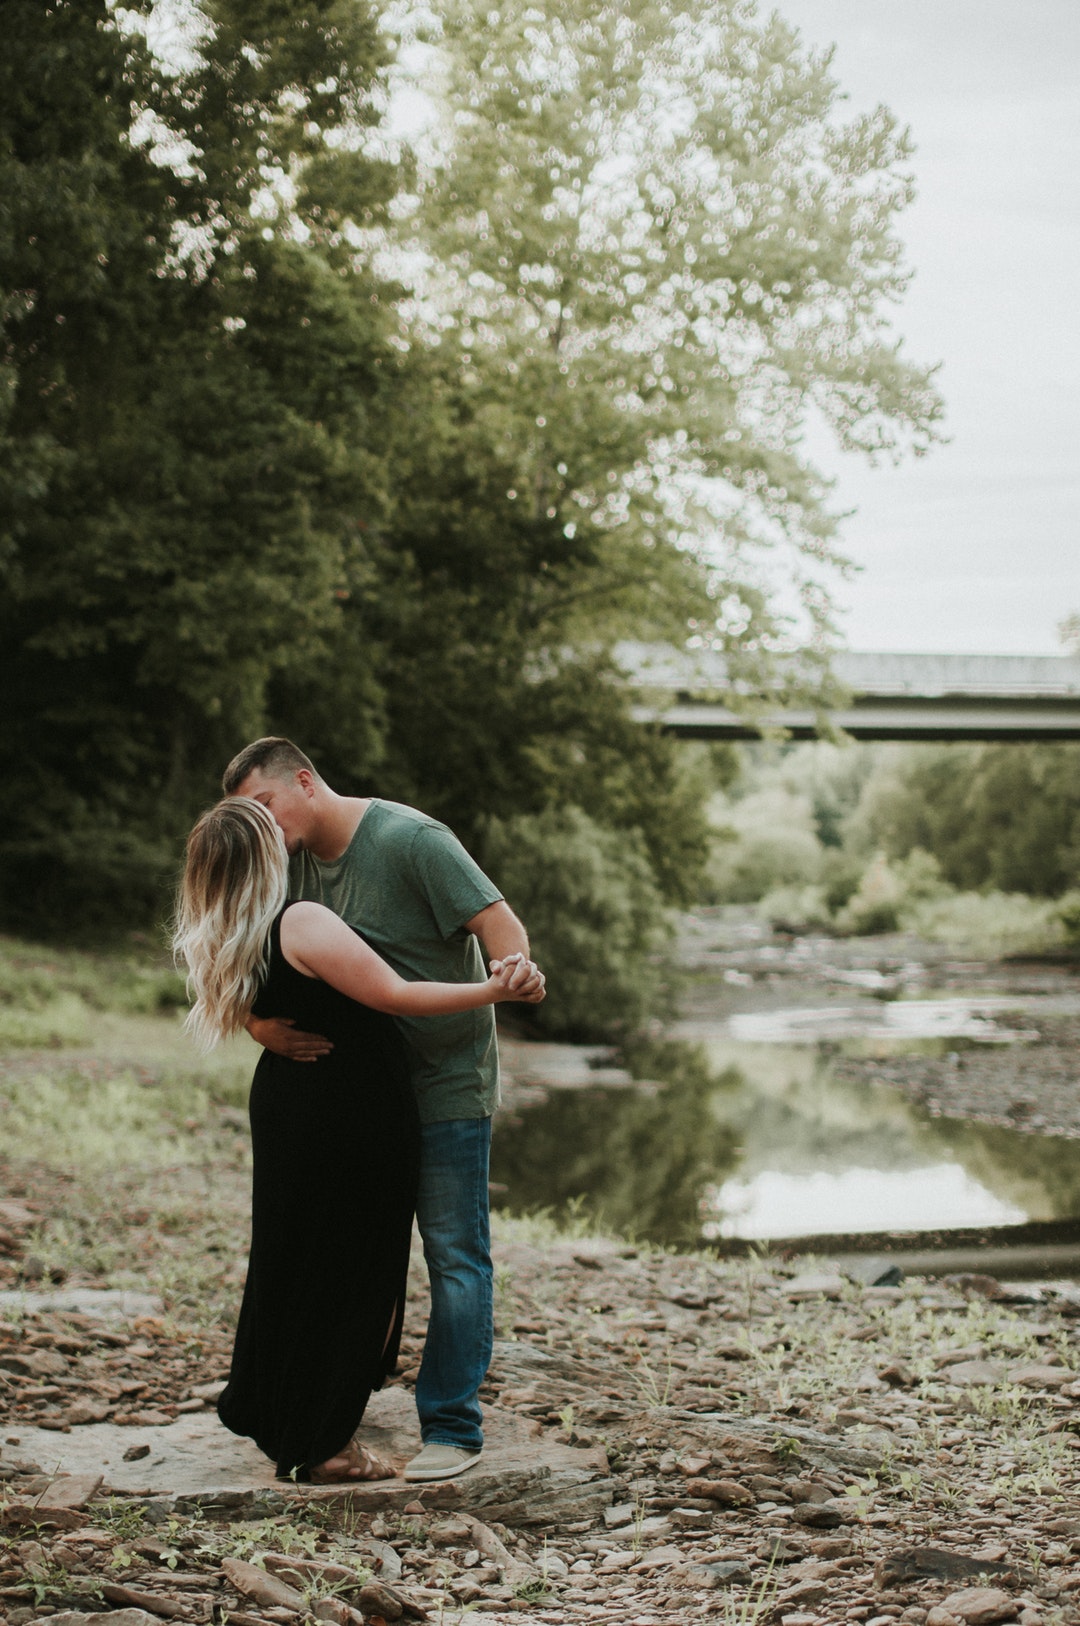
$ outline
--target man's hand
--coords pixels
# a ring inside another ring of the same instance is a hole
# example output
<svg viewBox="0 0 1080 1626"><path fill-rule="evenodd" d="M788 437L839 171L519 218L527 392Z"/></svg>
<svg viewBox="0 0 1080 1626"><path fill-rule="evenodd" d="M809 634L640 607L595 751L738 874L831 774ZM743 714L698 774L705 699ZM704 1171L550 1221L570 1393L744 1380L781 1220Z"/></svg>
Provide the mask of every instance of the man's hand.
<svg viewBox="0 0 1080 1626"><path fill-rule="evenodd" d="M492 960L489 967L491 974L497 977L505 977L505 983L516 1001L539 1004L546 996L545 977L532 960L519 953L497 960Z"/></svg>
<svg viewBox="0 0 1080 1626"><path fill-rule="evenodd" d="M261 1019L250 1017L246 1025L246 1029L255 1042L274 1053L292 1061L303 1062L313 1062L332 1051L334 1047L331 1041L320 1035L308 1033L296 1029L294 1019L286 1018Z"/></svg>

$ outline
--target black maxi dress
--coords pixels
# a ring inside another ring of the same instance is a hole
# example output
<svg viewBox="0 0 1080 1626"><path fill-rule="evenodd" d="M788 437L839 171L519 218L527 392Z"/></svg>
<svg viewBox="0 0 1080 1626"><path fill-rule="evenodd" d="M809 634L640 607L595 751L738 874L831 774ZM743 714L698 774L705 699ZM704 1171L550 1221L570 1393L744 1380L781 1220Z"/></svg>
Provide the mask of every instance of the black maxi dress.
<svg viewBox="0 0 1080 1626"><path fill-rule="evenodd" d="M419 1122L401 1038L391 1017L369 1009L289 966L280 947L281 912L272 926L268 972L252 1009L257 1016L291 1016L299 1029L327 1036L335 1049L315 1062L298 1064L264 1050L255 1072L249 1104L254 1163L251 1250L228 1383L218 1402L219 1417L232 1432L252 1438L276 1464L278 1476L307 1480L312 1468L345 1449L360 1422L370 1395L395 1368L400 1341L419 1162Z"/></svg>

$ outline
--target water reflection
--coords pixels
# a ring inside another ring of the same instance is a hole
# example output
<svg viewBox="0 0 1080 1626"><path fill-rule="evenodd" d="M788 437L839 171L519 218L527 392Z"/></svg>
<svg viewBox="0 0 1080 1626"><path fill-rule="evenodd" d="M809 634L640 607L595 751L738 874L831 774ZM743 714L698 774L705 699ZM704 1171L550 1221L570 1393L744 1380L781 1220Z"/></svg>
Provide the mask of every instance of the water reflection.
<svg viewBox="0 0 1080 1626"><path fill-rule="evenodd" d="M735 1022L699 1029L700 1042L649 1046L630 1059L636 1075L664 1081L648 1093L590 1088L555 1092L516 1120L496 1119L492 1176L507 1189L497 1200L514 1211L579 1204L585 1212L627 1235L678 1245L730 1236L751 1239L807 1234L981 1226L1080 1216L1080 1142L930 1116L893 1089L844 1077L834 1066L838 1054L954 1051L966 1041L887 1038L803 1043L752 1042L732 1036Z"/></svg>
<svg viewBox="0 0 1080 1626"><path fill-rule="evenodd" d="M628 1059L636 1076L663 1081L646 1092L597 1088L552 1091L546 1101L527 1110L521 1118L496 1117L492 1151L492 1180L496 1187L495 1203L518 1212L549 1208L558 1212L579 1204L588 1215L624 1235L657 1242L687 1245L701 1240L701 1199L709 1185L736 1167L738 1153L735 1129L715 1105L742 1079L714 1074L699 1047L674 1042L639 1047Z"/></svg>
<svg viewBox="0 0 1080 1626"><path fill-rule="evenodd" d="M750 1179L732 1178L705 1191L702 1236L707 1240L732 1237L763 1239L835 1232L875 1232L912 1229L912 1188L917 1185L920 1203L918 1225L932 1229L1021 1223L1029 1217L1025 1210L995 1196L957 1164L946 1163L910 1170L848 1168L836 1173L819 1170L804 1175L767 1170Z"/></svg>

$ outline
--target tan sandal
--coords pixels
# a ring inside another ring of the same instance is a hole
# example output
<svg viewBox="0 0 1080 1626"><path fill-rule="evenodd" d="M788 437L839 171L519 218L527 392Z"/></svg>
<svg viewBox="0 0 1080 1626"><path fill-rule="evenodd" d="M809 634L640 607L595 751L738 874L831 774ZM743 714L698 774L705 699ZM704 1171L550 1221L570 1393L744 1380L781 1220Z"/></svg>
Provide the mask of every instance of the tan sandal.
<svg viewBox="0 0 1080 1626"><path fill-rule="evenodd" d="M359 1445L354 1439L345 1450L312 1469L310 1477L312 1484L327 1484L383 1480L397 1477L395 1468L375 1453Z"/></svg>

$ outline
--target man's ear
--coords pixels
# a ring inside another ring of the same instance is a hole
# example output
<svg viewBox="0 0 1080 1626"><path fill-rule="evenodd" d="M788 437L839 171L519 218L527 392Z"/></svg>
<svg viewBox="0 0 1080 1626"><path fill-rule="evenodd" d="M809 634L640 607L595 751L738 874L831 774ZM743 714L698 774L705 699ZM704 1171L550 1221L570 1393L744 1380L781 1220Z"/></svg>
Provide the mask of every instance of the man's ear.
<svg viewBox="0 0 1080 1626"><path fill-rule="evenodd" d="M315 781L314 777L310 771L306 769L299 769L296 775L296 781L310 800L315 795Z"/></svg>

